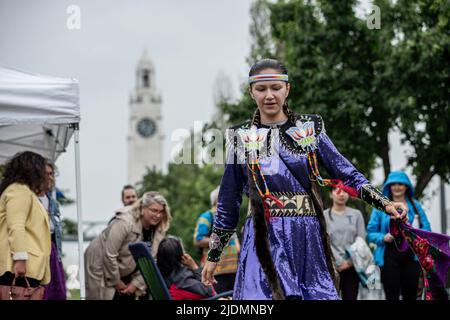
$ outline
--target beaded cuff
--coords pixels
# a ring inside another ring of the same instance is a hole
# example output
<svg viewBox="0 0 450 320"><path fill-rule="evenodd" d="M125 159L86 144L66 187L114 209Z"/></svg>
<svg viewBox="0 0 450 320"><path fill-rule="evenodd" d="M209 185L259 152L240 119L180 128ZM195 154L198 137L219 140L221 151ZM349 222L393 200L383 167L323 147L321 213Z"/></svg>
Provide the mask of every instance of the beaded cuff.
<svg viewBox="0 0 450 320"><path fill-rule="evenodd" d="M387 197L383 195L380 191L371 185L370 184L366 184L361 187L360 194L360 198L372 206L379 210L380 210L384 211L386 206L391 202Z"/></svg>
<svg viewBox="0 0 450 320"><path fill-rule="evenodd" d="M218 262L220 259L223 250L228 243L235 230L229 230L219 229L213 226L211 236L210 234L209 249L208 256L207 260L213 262Z"/></svg>

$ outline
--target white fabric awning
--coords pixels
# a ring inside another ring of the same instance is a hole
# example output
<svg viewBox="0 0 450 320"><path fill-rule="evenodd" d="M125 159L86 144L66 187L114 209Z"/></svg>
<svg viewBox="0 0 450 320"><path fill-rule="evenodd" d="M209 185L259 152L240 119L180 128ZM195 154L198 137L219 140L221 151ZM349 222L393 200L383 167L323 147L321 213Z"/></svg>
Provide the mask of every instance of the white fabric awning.
<svg viewBox="0 0 450 320"><path fill-rule="evenodd" d="M78 235L80 282L80 298L85 300L83 242L81 203L81 190L79 144L79 130L78 125L80 121L79 92L79 87L77 79L68 79L28 73L9 68L0 67L0 164L6 163L15 153L27 150L36 152L55 162L57 158L66 148L73 133L75 138L76 189L78 228Z"/></svg>
<svg viewBox="0 0 450 320"><path fill-rule="evenodd" d="M8 68L0 67L0 164L5 162L16 153L25 150L33 151L41 154L54 162L67 146L74 131L72 124L80 123L79 90L78 81L74 79L61 78L24 72Z"/></svg>

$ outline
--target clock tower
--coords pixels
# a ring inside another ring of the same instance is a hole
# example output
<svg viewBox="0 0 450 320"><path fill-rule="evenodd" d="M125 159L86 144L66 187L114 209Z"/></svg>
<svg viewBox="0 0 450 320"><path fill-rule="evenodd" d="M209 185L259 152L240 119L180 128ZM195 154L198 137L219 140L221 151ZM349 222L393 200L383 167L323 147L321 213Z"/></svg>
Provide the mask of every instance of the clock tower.
<svg viewBox="0 0 450 320"><path fill-rule="evenodd" d="M155 70L154 65L148 56L147 50L144 52L136 67L135 76L135 87L130 96L129 109L129 125L127 141L128 155L128 183L136 183L141 181L148 168L155 168L160 172L162 169L163 142L161 108L161 96L157 91L155 85Z"/></svg>

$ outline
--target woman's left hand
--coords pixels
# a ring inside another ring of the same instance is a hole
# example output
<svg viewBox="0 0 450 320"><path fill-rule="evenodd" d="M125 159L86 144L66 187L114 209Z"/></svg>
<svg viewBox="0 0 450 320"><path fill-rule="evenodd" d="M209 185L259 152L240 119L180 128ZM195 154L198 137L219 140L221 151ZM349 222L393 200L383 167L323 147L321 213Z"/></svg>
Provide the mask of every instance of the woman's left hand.
<svg viewBox="0 0 450 320"><path fill-rule="evenodd" d="M345 260L336 268L338 272L341 272L345 270L350 269L353 265L351 261Z"/></svg>
<svg viewBox="0 0 450 320"><path fill-rule="evenodd" d="M407 223L408 219L408 214L407 216L408 211L408 207L403 203L399 202L390 202L385 208L385 212L391 215L391 219L397 220L401 220L402 222ZM401 213L398 212L397 209L401 209Z"/></svg>
<svg viewBox="0 0 450 320"><path fill-rule="evenodd" d="M131 295L135 293L137 289L136 286L131 283L129 283L125 289L119 292L123 294Z"/></svg>
<svg viewBox="0 0 450 320"><path fill-rule="evenodd" d="M202 271L202 283L209 286L209 285L213 285L217 284L217 280L214 277L214 272L217 266L217 264L216 262L206 261Z"/></svg>

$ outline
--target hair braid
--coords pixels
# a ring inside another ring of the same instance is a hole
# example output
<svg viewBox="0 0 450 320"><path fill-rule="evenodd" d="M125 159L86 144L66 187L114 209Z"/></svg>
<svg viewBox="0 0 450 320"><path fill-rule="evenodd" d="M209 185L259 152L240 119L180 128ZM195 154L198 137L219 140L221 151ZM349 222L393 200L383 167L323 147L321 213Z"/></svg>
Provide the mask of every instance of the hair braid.
<svg viewBox="0 0 450 320"><path fill-rule="evenodd" d="M249 168L247 168L249 188L249 196L255 235L254 240L257 256L270 286L274 300L281 300L285 299L274 264L271 253L268 237L268 227L265 219L264 212L263 201L257 190L255 183L251 177L252 175Z"/></svg>

